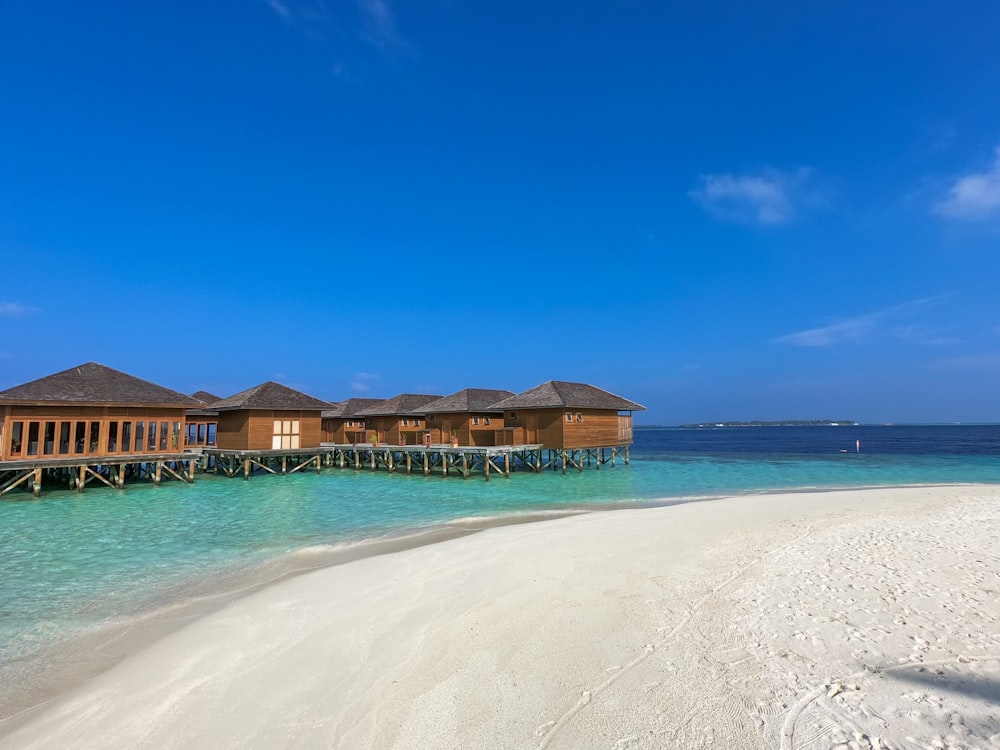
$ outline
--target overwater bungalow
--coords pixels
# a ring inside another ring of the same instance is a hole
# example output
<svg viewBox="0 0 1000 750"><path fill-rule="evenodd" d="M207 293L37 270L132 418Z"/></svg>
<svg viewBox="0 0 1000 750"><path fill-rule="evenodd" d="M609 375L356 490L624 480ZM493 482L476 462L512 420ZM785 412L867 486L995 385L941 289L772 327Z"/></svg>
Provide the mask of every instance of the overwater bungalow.
<svg viewBox="0 0 1000 750"><path fill-rule="evenodd" d="M94 362L90 362L0 392L0 461L34 461L48 459L75 459L83 463L106 457L179 454L184 451L183 428L186 410L198 406L200 402L183 394Z"/></svg>
<svg viewBox="0 0 1000 750"><path fill-rule="evenodd" d="M369 434L377 442L392 445L416 445L428 443L429 439L426 430L425 416L421 409L426 404L441 399L441 395L400 394L390 399L389 398L359 412L357 416L365 420Z"/></svg>
<svg viewBox="0 0 1000 750"><path fill-rule="evenodd" d="M190 394L190 397L202 403L201 407L186 410L185 424L185 448L212 447L216 445L218 418L218 412L209 407L221 398L204 390Z"/></svg>
<svg viewBox="0 0 1000 750"><path fill-rule="evenodd" d="M322 429L324 442L342 445L349 444L363 444L368 442L369 432L366 426L366 420L359 412L374 406L382 401L382 399L366 398L350 398L322 412Z"/></svg>
<svg viewBox="0 0 1000 750"><path fill-rule="evenodd" d="M561 381L551 381L494 403L490 408L503 411L504 425L495 433L496 445L542 444L546 449L571 450L623 446L630 445L633 441L632 412L646 409L641 405L591 385Z"/></svg>
<svg viewBox="0 0 1000 750"><path fill-rule="evenodd" d="M322 441L321 420L323 411L329 409L331 404L275 382L269 381L211 404L211 409L218 412L217 448L221 450L256 451L318 448Z"/></svg>
<svg viewBox="0 0 1000 750"><path fill-rule="evenodd" d="M421 410L426 416L426 431L432 444L453 442L463 446L496 446L496 431L503 429L503 410L493 408L493 404L514 395L512 391L488 389L468 388L422 406Z"/></svg>

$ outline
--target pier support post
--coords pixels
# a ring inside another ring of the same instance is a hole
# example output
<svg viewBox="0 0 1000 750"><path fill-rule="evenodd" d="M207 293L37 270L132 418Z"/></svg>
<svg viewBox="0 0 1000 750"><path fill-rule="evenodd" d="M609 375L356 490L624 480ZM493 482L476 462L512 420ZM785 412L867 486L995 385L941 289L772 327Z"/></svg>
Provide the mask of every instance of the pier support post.
<svg viewBox="0 0 1000 750"><path fill-rule="evenodd" d="M154 486L160 486L162 476L163 460L158 460L155 465L154 482Z"/></svg>
<svg viewBox="0 0 1000 750"><path fill-rule="evenodd" d="M33 496L37 498L41 496L41 488L43 469L37 467L34 471L32 490Z"/></svg>
<svg viewBox="0 0 1000 750"><path fill-rule="evenodd" d="M248 480L251 472L251 460L248 458L244 460L243 475L244 473L244 480Z"/></svg>

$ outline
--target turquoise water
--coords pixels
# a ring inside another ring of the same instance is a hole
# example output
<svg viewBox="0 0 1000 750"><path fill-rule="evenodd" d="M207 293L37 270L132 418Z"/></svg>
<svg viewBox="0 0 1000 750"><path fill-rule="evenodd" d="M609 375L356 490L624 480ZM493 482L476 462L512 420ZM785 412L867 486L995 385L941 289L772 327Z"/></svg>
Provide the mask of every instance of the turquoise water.
<svg viewBox="0 0 1000 750"><path fill-rule="evenodd" d="M658 502L789 489L981 482L1000 483L1000 452L995 450L1000 429L977 433L927 432L924 440L902 441L903 448L879 448L879 434L898 439L899 433L864 433L865 451L856 453L854 432L710 433L658 430L638 431L631 465L567 473L515 474L509 479L423 477L338 469L284 476L259 476L247 481L207 476L193 484L131 485L123 492L97 487L82 494L66 491L47 492L41 500L0 501L0 664L24 658L71 635L154 609L185 592L192 581L216 580L221 587L233 571L246 571L303 548L325 547L440 525L461 518L513 515L576 508Z"/></svg>

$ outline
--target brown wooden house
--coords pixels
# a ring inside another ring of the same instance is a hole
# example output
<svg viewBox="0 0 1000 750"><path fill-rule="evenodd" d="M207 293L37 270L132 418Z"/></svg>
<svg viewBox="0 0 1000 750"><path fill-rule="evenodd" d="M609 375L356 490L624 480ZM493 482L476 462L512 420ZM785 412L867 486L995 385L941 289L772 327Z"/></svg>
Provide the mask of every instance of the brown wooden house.
<svg viewBox="0 0 1000 750"><path fill-rule="evenodd" d="M190 409L186 410L185 434L185 446L189 448L204 447L212 447L216 445L218 419L218 412L209 407L221 398L206 391L198 391L189 395L203 405L199 408Z"/></svg>
<svg viewBox="0 0 1000 750"><path fill-rule="evenodd" d="M646 409L641 405L590 385L560 381L550 381L536 387L493 404L491 408L503 410L504 424L495 437L498 445L540 444L549 449L571 449L609 447L632 444L632 412Z"/></svg>
<svg viewBox="0 0 1000 750"><path fill-rule="evenodd" d="M85 461L99 457L182 453L184 449L183 430L186 409L199 406L199 402L183 394L99 364L91 362L0 392L0 461L73 458Z"/></svg>
<svg viewBox="0 0 1000 750"><path fill-rule="evenodd" d="M359 412L357 416L364 418L370 437L373 433L377 442L392 445L415 445L428 443L429 439L426 433L425 417L421 409L423 405L442 398L438 395L401 394L389 399L385 400Z"/></svg>
<svg viewBox="0 0 1000 750"><path fill-rule="evenodd" d="M359 415L360 412L374 406L382 401L382 399L361 398L352 398L334 405L332 409L324 410L322 414L322 423L323 441L340 445L367 443L369 434L364 417Z"/></svg>
<svg viewBox="0 0 1000 750"><path fill-rule="evenodd" d="M321 426L321 413L330 407L329 403L274 382L270 381L211 404L211 409L218 412L217 448L228 450L280 450L317 448L322 441Z"/></svg>
<svg viewBox="0 0 1000 750"><path fill-rule="evenodd" d="M503 409L491 408L496 402L514 395L511 391L469 388L419 407L426 417L426 431L432 444L449 443L455 441L462 446L492 446L496 444L496 431L503 428Z"/></svg>

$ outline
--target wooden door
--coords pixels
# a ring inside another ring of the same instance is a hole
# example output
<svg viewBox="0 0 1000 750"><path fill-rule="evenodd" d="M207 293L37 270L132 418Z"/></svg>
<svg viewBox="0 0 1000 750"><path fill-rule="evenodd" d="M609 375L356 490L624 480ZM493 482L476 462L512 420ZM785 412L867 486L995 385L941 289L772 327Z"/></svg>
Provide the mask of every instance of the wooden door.
<svg viewBox="0 0 1000 750"><path fill-rule="evenodd" d="M538 416L535 414L525 415L525 440L527 444L538 444Z"/></svg>

